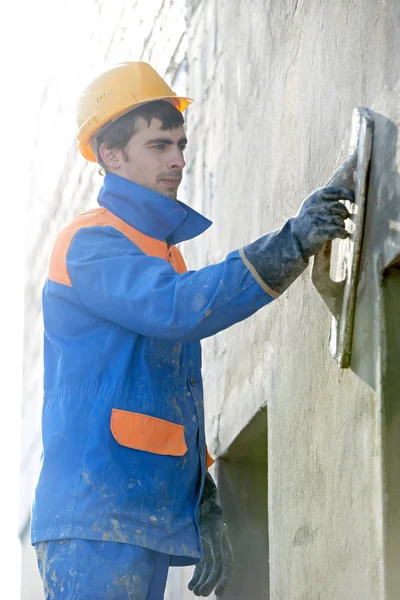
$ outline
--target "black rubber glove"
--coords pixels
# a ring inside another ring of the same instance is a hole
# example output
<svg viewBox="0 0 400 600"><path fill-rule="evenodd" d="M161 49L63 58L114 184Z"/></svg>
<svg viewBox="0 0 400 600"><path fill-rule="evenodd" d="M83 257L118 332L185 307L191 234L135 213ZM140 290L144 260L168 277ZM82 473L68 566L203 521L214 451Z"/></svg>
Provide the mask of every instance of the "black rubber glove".
<svg viewBox="0 0 400 600"><path fill-rule="evenodd" d="M354 201L353 186L353 176L356 157L351 155L324 187L315 191L304 200L297 215L287 221L281 229L267 234L246 246L240 252L243 261L266 292L275 297L279 296L302 272L308 266L308 259L322 248L325 243L336 238L344 238L348 237L344 222L349 216L348 210L339 200L347 200Z"/></svg>
<svg viewBox="0 0 400 600"><path fill-rule="evenodd" d="M234 561L232 549L228 534L227 527L223 519L223 512L215 482L207 471L203 492L200 503L200 518L199 522L203 553L202 559L195 567L192 578L187 586L197 596L208 597L215 588L215 596L221 596L232 578Z"/></svg>

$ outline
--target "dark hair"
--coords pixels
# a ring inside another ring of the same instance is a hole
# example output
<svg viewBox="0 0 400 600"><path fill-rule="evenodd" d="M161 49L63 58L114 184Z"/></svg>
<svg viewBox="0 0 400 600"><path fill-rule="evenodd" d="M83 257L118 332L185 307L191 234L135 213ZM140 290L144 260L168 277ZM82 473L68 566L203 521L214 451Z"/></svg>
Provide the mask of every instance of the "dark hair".
<svg viewBox="0 0 400 600"><path fill-rule="evenodd" d="M175 129L183 125L184 121L182 113L174 106L170 102L163 100L156 100L142 105L130 111L117 119L100 132L93 141L94 151L101 169L107 170L99 152L100 147L104 142L108 148L118 148L123 149L137 130L137 122L139 117L143 118L150 127L152 119L156 118L162 122L161 130L168 130Z"/></svg>

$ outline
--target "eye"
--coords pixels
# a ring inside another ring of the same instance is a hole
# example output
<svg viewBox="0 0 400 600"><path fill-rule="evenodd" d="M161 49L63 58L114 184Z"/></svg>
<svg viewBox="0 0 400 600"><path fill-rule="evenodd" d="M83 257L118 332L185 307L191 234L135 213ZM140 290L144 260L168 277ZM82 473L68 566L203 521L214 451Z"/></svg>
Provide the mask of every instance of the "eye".
<svg viewBox="0 0 400 600"><path fill-rule="evenodd" d="M165 148L165 144L156 144L152 146L152 148L157 150L161 150Z"/></svg>
<svg viewBox="0 0 400 600"><path fill-rule="evenodd" d="M187 147L187 145L185 144L181 144L179 147L179 148L181 151L185 151Z"/></svg>

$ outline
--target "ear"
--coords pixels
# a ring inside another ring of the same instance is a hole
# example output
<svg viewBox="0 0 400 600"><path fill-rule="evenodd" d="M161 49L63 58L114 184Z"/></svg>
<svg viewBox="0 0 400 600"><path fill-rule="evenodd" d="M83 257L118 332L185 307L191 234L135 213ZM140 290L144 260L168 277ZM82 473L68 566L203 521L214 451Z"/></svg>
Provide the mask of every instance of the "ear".
<svg viewBox="0 0 400 600"><path fill-rule="evenodd" d="M107 168L114 169L119 169L123 161L122 150L118 148L110 148L104 143L102 143L98 151L103 161Z"/></svg>

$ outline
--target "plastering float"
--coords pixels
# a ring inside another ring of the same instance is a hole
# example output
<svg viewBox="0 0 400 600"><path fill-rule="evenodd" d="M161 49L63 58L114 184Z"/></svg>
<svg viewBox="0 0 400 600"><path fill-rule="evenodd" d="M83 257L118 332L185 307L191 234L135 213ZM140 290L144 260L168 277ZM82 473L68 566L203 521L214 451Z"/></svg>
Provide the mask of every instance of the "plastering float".
<svg viewBox="0 0 400 600"><path fill-rule="evenodd" d="M354 190L355 198L354 203L348 201L344 202L351 216L346 222L346 228L350 234L347 239L338 241L338 258L336 271L345 276L339 281L331 280L331 258L332 242L325 244L321 251L315 255L312 273L312 282L333 314L330 339L330 350L341 368L346 368L350 366L357 292L368 189L369 170L370 166L374 125L371 113L366 108L355 108L353 112L349 155L356 154L356 162L354 172Z"/></svg>

